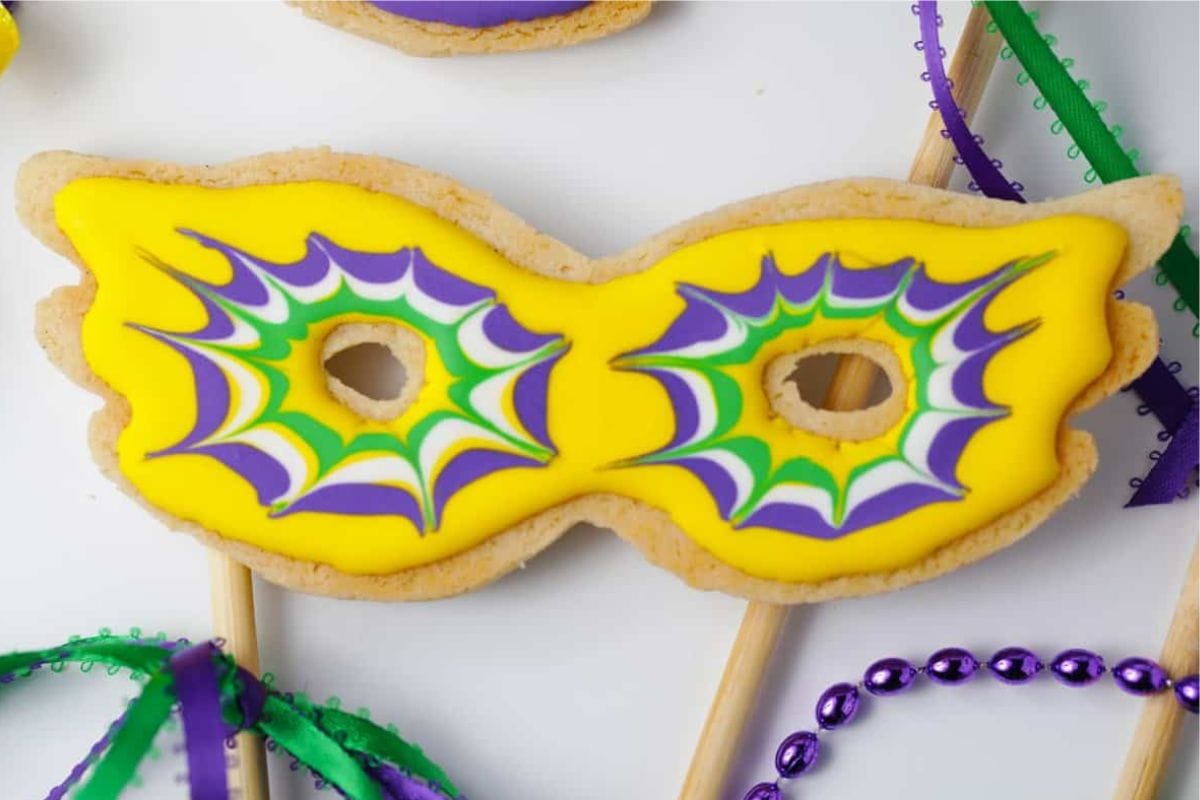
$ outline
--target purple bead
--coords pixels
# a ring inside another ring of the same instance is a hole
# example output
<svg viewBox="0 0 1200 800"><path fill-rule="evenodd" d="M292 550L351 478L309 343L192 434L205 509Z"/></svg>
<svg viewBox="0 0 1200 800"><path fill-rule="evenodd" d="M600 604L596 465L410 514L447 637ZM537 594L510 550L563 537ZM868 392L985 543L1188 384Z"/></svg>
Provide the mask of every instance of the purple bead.
<svg viewBox="0 0 1200 800"><path fill-rule="evenodd" d="M854 685L847 683L838 683L828 688L820 697L816 705L815 716L820 728L828 730L833 730L851 721L857 714L860 698L859 691Z"/></svg>
<svg viewBox="0 0 1200 800"><path fill-rule="evenodd" d="M744 796L744 800L780 800L781 794L779 787L774 783L762 782L752 787Z"/></svg>
<svg viewBox="0 0 1200 800"><path fill-rule="evenodd" d="M1058 654L1051 663L1051 669L1057 679L1066 686L1084 686L1092 684L1102 676L1106 670L1103 658L1092 652L1081 649L1070 649Z"/></svg>
<svg viewBox="0 0 1200 800"><path fill-rule="evenodd" d="M1117 684L1128 693L1136 695L1147 695L1161 693L1167 686L1167 675L1160 665L1149 659L1135 657L1126 659L1118 663L1113 670L1113 677Z"/></svg>
<svg viewBox="0 0 1200 800"><path fill-rule="evenodd" d="M874 695L881 696L896 694L909 688L916 679L917 671L908 661L900 658L891 657L882 659L872 664L864 674L863 683L868 692Z"/></svg>
<svg viewBox="0 0 1200 800"><path fill-rule="evenodd" d="M1030 681L1045 667L1033 652L1021 647L1007 647L996 652L988 663L988 667L995 677L1002 682L1013 685L1023 684Z"/></svg>
<svg viewBox="0 0 1200 800"><path fill-rule="evenodd" d="M1200 713L1200 676L1193 674L1176 681L1174 692L1177 700L1184 709L1194 714Z"/></svg>
<svg viewBox="0 0 1200 800"><path fill-rule="evenodd" d="M820 743L816 734L808 731L800 731L789 735L781 744L776 754L775 765L780 777L795 778L808 770L817 760L820 750Z"/></svg>
<svg viewBox="0 0 1200 800"><path fill-rule="evenodd" d="M963 648L951 647L939 650L930 656L926 664L926 673L930 679L940 684L949 685L962 683L970 679L978 669L980 664L973 654Z"/></svg>

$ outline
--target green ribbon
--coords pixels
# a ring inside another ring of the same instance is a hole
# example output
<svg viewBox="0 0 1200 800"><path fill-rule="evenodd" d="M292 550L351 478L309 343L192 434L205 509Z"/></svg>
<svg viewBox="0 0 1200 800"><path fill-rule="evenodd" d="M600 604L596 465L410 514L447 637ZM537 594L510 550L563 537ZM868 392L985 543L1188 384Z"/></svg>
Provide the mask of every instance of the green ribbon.
<svg viewBox="0 0 1200 800"><path fill-rule="evenodd" d="M163 669L172 651L156 640L149 644L139 640L107 635L101 635L96 637L77 639L55 648L33 651L16 652L0 656L0 675L15 674L27 677L36 668L49 663L53 669L57 664L68 662L88 664L102 663L115 670L128 669L136 673L148 674Z"/></svg>
<svg viewBox="0 0 1200 800"><path fill-rule="evenodd" d="M452 799L461 795L442 769L413 745L360 715L341 711L333 700L327 705L315 705L302 696L279 693L264 684L258 689L263 695L262 712L248 730L269 739L352 800L385 800L384 790L369 769L385 764ZM125 669L146 680L140 695L128 708L117 731L77 797L81 800L115 800L134 778L139 764L152 748L154 739L168 719L177 700L169 667L171 656L190 645L184 640L169 642L162 637L147 639L102 634L96 637L75 639L59 647L0 655L0 689L48 665L57 673L65 663L79 663L84 670L97 663L106 665L111 675ZM236 728L242 720L241 698L246 690L233 659L224 655L220 684L223 719Z"/></svg>
<svg viewBox="0 0 1200 800"><path fill-rule="evenodd" d="M119 729L104 757L96 766L90 779L78 793L77 800L110 800L117 797L135 776L138 765L151 748L159 730L168 718L175 701L172 691L173 676L166 672L160 672L150 679L137 699L131 704Z"/></svg>
<svg viewBox="0 0 1200 800"><path fill-rule="evenodd" d="M1022 65L1101 180L1106 183L1137 177L1140 173L1085 93L1083 87L1070 75L1019 3L1014 0L987 0L986 5L995 23ZM1181 234L1177 236L1158 264L1193 314L1197 314L1200 291L1200 260Z"/></svg>
<svg viewBox="0 0 1200 800"><path fill-rule="evenodd" d="M256 727L299 761L313 768L327 781L337 786L348 796L357 800L383 800L379 787L367 773L360 762L334 739L321 730L315 721L277 696L270 696L264 705L263 718Z"/></svg>
<svg viewBox="0 0 1200 800"><path fill-rule="evenodd" d="M407 772L421 776L435 785L452 786L448 776L416 746L401 739L391 732L362 717L333 708L327 707L320 712L321 728L344 743L346 747L360 752L371 753Z"/></svg>

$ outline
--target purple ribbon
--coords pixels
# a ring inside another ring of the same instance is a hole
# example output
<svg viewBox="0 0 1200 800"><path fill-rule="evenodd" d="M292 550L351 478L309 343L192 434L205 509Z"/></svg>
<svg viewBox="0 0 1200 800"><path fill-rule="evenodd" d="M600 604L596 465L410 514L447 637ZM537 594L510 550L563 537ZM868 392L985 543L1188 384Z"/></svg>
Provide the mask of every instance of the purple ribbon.
<svg viewBox="0 0 1200 800"><path fill-rule="evenodd" d="M921 77L929 82L935 99L931 104L939 113L945 126L945 131L980 190L989 197L1019 202L1026 202L999 170L999 163L992 160L981 148L979 139L973 135L965 120L965 113L955 103L952 92L952 83L945 74L938 31L940 22L935 0L922 0L917 5L922 40L920 44L927 72Z"/></svg>
<svg viewBox="0 0 1200 800"><path fill-rule="evenodd" d="M1183 494L1192 473L1200 462L1200 440L1197 436L1196 409L1194 401L1160 358L1156 358L1148 370L1130 384L1149 410L1154 413L1171 437L1170 443L1147 475L1141 481L1127 507L1170 502ZM929 82L935 99L930 104L938 111L946 128L944 132L954 144L977 187L988 197L1024 203L1024 198L999 170L1000 162L989 158L980 145L983 139L973 134L966 122L964 113L954 100L951 83L944 72L938 29L940 23L936 0L921 0L913 7L919 18L921 39L917 44L924 56L926 73L921 77Z"/></svg>
<svg viewBox="0 0 1200 800"><path fill-rule="evenodd" d="M1152 452L1158 458L1150 471L1136 483L1136 492L1125 507L1132 507L1167 503L1186 495L1187 485L1194 471L1200 463L1200 439L1197 435L1196 399L1179 382L1168 366L1157 358L1144 374L1131 383L1131 387L1145 403L1138 413L1152 412L1163 426L1165 434L1170 437L1170 442L1162 452Z"/></svg>
<svg viewBox="0 0 1200 800"><path fill-rule="evenodd" d="M210 642L198 645L173 655L170 659L169 668L174 677L174 689L179 702L187 752L188 776L191 800L227 800L228 793L224 744L228 730L222 718L220 692L216 662L220 650Z"/></svg>
<svg viewBox="0 0 1200 800"><path fill-rule="evenodd" d="M260 680L242 667L238 667L236 673L241 686L238 696L238 703L243 715L240 730L250 730L258 721L263 709L267 694L267 690ZM227 734L231 735L237 731L227 728Z"/></svg>
<svg viewBox="0 0 1200 800"><path fill-rule="evenodd" d="M1141 481L1134 495L1125 506L1129 507L1169 503L1181 495L1188 479L1197 465L1197 454L1200 450L1200 422L1197 405L1193 403L1182 421L1174 431L1169 445L1159 456L1154 466Z"/></svg>
<svg viewBox="0 0 1200 800"><path fill-rule="evenodd" d="M1179 382L1169 367L1157 358L1147 371L1129 385L1146 403L1138 409L1139 415L1148 412L1153 413L1166 430L1173 432L1181 425L1195 401Z"/></svg>
<svg viewBox="0 0 1200 800"><path fill-rule="evenodd" d="M75 765L67 777L61 784L51 789L45 800L63 800L71 789L79 782L90 767L109 746L114 735L124 722L126 716L122 715L115 720L108 728L104 735L93 745L83 759Z"/></svg>
<svg viewBox="0 0 1200 800"><path fill-rule="evenodd" d="M387 764L381 764L370 768L370 772L383 789L388 793L389 800L447 800L447 796L424 782L408 775L391 765Z"/></svg>

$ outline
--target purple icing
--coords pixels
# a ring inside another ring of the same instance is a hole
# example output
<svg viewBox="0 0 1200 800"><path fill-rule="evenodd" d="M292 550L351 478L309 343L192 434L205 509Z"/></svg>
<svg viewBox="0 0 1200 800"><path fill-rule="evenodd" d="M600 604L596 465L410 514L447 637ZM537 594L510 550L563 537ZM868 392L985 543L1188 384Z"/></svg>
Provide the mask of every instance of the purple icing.
<svg viewBox="0 0 1200 800"><path fill-rule="evenodd" d="M985 417L971 416L955 420L947 424L938 431L933 440L928 455L928 463L932 474L940 481L951 486L963 487L956 477L957 462L972 436L979 430L994 420L994 417Z"/></svg>
<svg viewBox="0 0 1200 800"><path fill-rule="evenodd" d="M310 254L315 246L331 261L337 264L348 274L365 282L382 284L396 281L404 276L413 258L413 250L406 247L391 253L378 253L355 251L342 248L319 234L313 234L309 236ZM324 276L326 268L318 278ZM290 265L289 269L297 265Z"/></svg>
<svg viewBox="0 0 1200 800"><path fill-rule="evenodd" d="M837 538L845 533L843 529L831 527L816 510L809 507L782 503L769 503L757 509L741 523L737 525L738 528L761 527L823 539Z"/></svg>
<svg viewBox="0 0 1200 800"><path fill-rule="evenodd" d="M683 444L695 436L699 426L699 409L695 397L683 379L671 371L659 369L644 370L656 377L663 385L666 390L673 409L675 425L675 431L671 440L660 452L670 450Z"/></svg>
<svg viewBox="0 0 1200 800"><path fill-rule="evenodd" d="M938 502L956 500L960 499L958 494L924 484L914 484L910 483L893 487L861 503L846 518L838 530L844 534L875 525L895 518L917 508Z"/></svg>
<svg viewBox="0 0 1200 800"><path fill-rule="evenodd" d="M494 298L495 294L492 290L458 277L447 271L439 268L428 259L420 248L413 250L413 278L416 285L423 292L442 301L453 305L464 306L470 305Z"/></svg>
<svg viewBox="0 0 1200 800"><path fill-rule="evenodd" d="M183 234L224 255L234 273L230 283L215 285L181 273L178 277L190 286L198 285L239 305L264 306L269 300L265 284L246 264L251 264L273 278L293 287L313 286L326 276L335 263L351 276L367 283L386 284L402 278L411 265L415 284L422 292L444 303L459 306L468 306L495 298L495 292L439 268L428 259L420 248L405 248L389 253L358 252L342 248L319 234L312 234L307 238L305 255L296 262L273 262L258 258L212 238L190 230L180 230Z"/></svg>
<svg viewBox="0 0 1200 800"><path fill-rule="evenodd" d="M930 439L914 457L919 463L911 465L919 477L881 486L844 511L836 526L824 519L818 509L803 501L756 503L733 520L738 528L759 526L828 540L885 522L925 505L960 499L965 489L956 477L958 462L975 432L1006 413L1004 408L989 401L983 390L983 374L989 361L1000 349L1032 330L1035 324L1025 324L997 334L986 328L982 311L999 292L1027 271L1009 264L961 284L942 284L930 278L925 267L910 256L870 268L848 269L835 254L827 253L798 275L783 275L771 254L761 258L761 272L754 286L740 293L724 293L682 283L677 288L686 305L657 342L621 357L633 362L622 366L652 375L666 391L675 419L675 434L665 446L640 457L643 464L672 464L689 470L701 481L727 521L741 510L733 507L738 492L730 472L695 451L721 447L727 426L698 442L700 391L678 375L681 369L706 381L714 360L679 352L692 344L717 340L733 326L744 325L752 332L746 347L756 351L764 329L774 331L803 328L813 320L808 311L817 303L832 315L851 315L865 320L895 313L918 332L908 334L915 348L939 350L935 336L953 336L954 351L946 354L950 363L932 365L949 371L950 393L969 410L946 414L942 408L926 407L928 387L922 387L920 408L914 413L936 413L934 430L922 430ZM752 475L751 493L756 498L776 484L769 469ZM901 464L907 460L904 449L890 458ZM669 371L654 362L656 355L674 367ZM843 504L849 486L834 490ZM737 353L742 361L755 355L742 348ZM723 358L740 346L735 342L724 348ZM906 307L917 313L911 320ZM810 486L826 492L818 482Z"/></svg>
<svg viewBox="0 0 1200 800"><path fill-rule="evenodd" d="M726 471L707 459L701 458L688 458L673 459L670 463L686 468L697 476L701 480L716 503L721 516L727 519L732 515L737 496L737 487Z"/></svg>
<svg viewBox="0 0 1200 800"><path fill-rule="evenodd" d="M167 273L190 288L203 307L208 321L205 327L197 331L185 334L188 338L204 341L219 341L233 334L234 326L228 314L211 296L215 293L209 285L164 264L157 264ZM155 336L162 334L168 336L174 335L169 332L128 323L133 328Z"/></svg>
<svg viewBox="0 0 1200 800"><path fill-rule="evenodd" d="M841 260L835 257L832 261L832 291L835 296L858 300L867 300L871 299L882 301L890 299L912 267L914 262L911 258L902 259L892 264L883 266L874 266L868 269L850 269L842 265Z"/></svg>
<svg viewBox="0 0 1200 800"><path fill-rule="evenodd" d="M529 435L546 448L557 452L548 432L548 402L549 380L552 368L567 351L563 350L526 371L518 378L514 388L513 402L519 420Z"/></svg>
<svg viewBox="0 0 1200 800"><path fill-rule="evenodd" d="M986 275L961 283L941 283L930 278L924 265L918 266L905 292L905 296L910 305L915 309L928 312L939 310L961 301L977 290L999 279L1013 265L1007 264Z"/></svg>
<svg viewBox="0 0 1200 800"><path fill-rule="evenodd" d="M955 346L962 350L969 352L987 348L1015 332L996 333L990 330L984 321L984 316L991 302L1009 283L1005 282L990 289L970 307L960 321L954 333L953 341ZM1027 332L1027 328L1020 331Z"/></svg>
<svg viewBox="0 0 1200 800"><path fill-rule="evenodd" d="M195 344L211 342L237 359L245 355L226 342L235 331L232 316L240 308L262 306L271 301L268 290L272 283L286 296L290 287L312 287L333 276L358 282L394 286L403 291L401 280L410 280L421 293L466 315L483 303L482 333L493 345L527 361L514 383L514 408L521 423L537 442L553 452L547 422L547 394L550 370L565 351L545 350L562 338L524 329L504 306L495 305L496 292L437 267L419 248L407 247L388 253L358 252L344 248L315 232L307 236L304 256L294 262L273 262L258 258L203 234L183 229L180 233L223 255L233 275L227 284L213 285L148 258L189 288L206 309L208 319L204 329L190 333L168 332L130 325L183 354L192 370L197 406L193 428L181 441L148 457L191 453L213 457L253 486L260 504L269 507L294 488L285 467L275 457L251 445L237 442L204 443L218 433L230 412L232 393L229 380L206 347ZM405 517L423 532L429 522L424 504L415 493L390 484L356 483L329 485L298 496L288 507L272 510L272 517L302 512L319 512L361 516L392 515ZM511 455L477 449L451 460L446 472L422 490L432 494L435 520L450 497L472 480L511 466L543 466L543 462L526 455ZM261 334L295 338L296 333L279 333L280 322L246 321ZM256 370L262 366L250 359L245 366Z"/></svg>
<svg viewBox="0 0 1200 800"><path fill-rule="evenodd" d="M392 515L405 517L419 530L424 529L420 505L410 493L396 486L361 483L330 484L306 494L286 508L273 515L281 517L300 512L321 512L359 516Z"/></svg>
<svg viewBox="0 0 1200 800"><path fill-rule="evenodd" d="M982 410L989 410L1001 408L989 400L984 391L984 373L992 357L1019 335L1010 338L996 337L984 348L967 356L955 370L950 383L954 397L967 406Z"/></svg>
<svg viewBox="0 0 1200 800"><path fill-rule="evenodd" d="M538 460L516 454L482 449L475 449L460 453L452 458L439 474L433 488L433 499L436 519L440 519L445 505L452 496L472 481L496 471L516 467L540 467L544 465Z"/></svg>
<svg viewBox="0 0 1200 800"><path fill-rule="evenodd" d="M787 276L780 273L773 256L764 256L761 261L761 273L758 282L747 291L738 293L720 293L685 284L679 287L681 294L707 298L738 315L752 319L761 319L770 315L779 296L793 306L802 306L815 300L824 284L831 259L830 254L824 254L811 266L796 276Z"/></svg>
<svg viewBox="0 0 1200 800"><path fill-rule="evenodd" d="M206 292L197 290L196 294L204 308L208 321L207 325L200 331L193 334L189 334L189 338L194 338L200 340L219 341L232 335L235 329L232 320L224 311Z"/></svg>
<svg viewBox="0 0 1200 800"><path fill-rule="evenodd" d="M263 282L244 264L242 252L214 239L192 231L182 230L180 232L194 239L206 247L217 250L224 255L232 270L231 281L218 285L194 278L190 279L209 289L219 296L226 298L240 305L253 306L260 306L268 304L269 296Z"/></svg>
<svg viewBox="0 0 1200 800"><path fill-rule="evenodd" d="M835 539L858 530L892 519L916 508L935 502L958 499L957 495L923 484L909 484L895 487L863 502L848 515L840 526L830 526L817 511L807 507L784 503L769 503L758 509L737 526L737 528L762 527L828 540Z"/></svg>
<svg viewBox="0 0 1200 800"><path fill-rule="evenodd" d="M539 334L528 330L515 321L506 306L498 305L488 311L483 320L483 329L486 336L497 345L509 351L520 353L533 352L559 339L558 335Z"/></svg>
<svg viewBox="0 0 1200 800"><path fill-rule="evenodd" d="M223 372L213 362L169 337L157 331L139 326L131 326L159 340L184 356L192 370L197 403L196 420L192 429L182 441L165 450L150 454L151 457L164 454L181 452L211 435L218 429L226 418L230 396L228 382Z"/></svg>
<svg viewBox="0 0 1200 800"><path fill-rule="evenodd" d="M307 287L319 283L328 273L330 255L320 246L326 242L317 235L313 234L306 239L306 253L299 261L291 263L277 263L257 258L245 253L239 253L241 258L252 263L270 276L290 285L298 287ZM390 259L399 254L362 254L375 258L383 258Z"/></svg>
<svg viewBox="0 0 1200 800"><path fill-rule="evenodd" d="M221 443L193 448L182 452L206 455L214 458L238 474L255 488L259 505L267 506L287 491L290 485L290 478L281 464L269 455L249 445L236 442L232 443ZM162 451L163 456L171 451Z"/></svg>
<svg viewBox="0 0 1200 800"><path fill-rule="evenodd" d="M685 294L685 309L671 324L661 338L648 347L627 353L623 358L677 351L698 343L717 340L726 333L728 326L724 315L707 300L692 294Z"/></svg>
<svg viewBox="0 0 1200 800"><path fill-rule="evenodd" d="M779 272L773 255L764 256L761 265L763 272L772 275L779 295L792 305L803 306L815 300L826 280L827 274L835 258L829 254L823 254L809 268L794 276L786 276Z"/></svg>
<svg viewBox="0 0 1200 800"><path fill-rule="evenodd" d="M591 2L576 0L448 0L371 0L372 5L388 13L420 21L441 23L468 28L486 28L516 21L529 21L573 12L588 6Z"/></svg>

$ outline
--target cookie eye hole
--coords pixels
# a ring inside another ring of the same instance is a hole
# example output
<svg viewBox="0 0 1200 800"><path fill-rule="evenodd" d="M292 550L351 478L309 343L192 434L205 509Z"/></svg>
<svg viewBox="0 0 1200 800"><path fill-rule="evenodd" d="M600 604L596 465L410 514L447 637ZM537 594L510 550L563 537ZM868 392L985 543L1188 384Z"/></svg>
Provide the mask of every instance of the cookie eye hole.
<svg viewBox="0 0 1200 800"><path fill-rule="evenodd" d="M337 352L325 362L325 368L328 373L347 387L372 400L381 401L394 400L400 396L406 380L406 372L402 364L384 344L365 342Z"/></svg>
<svg viewBox="0 0 1200 800"><path fill-rule="evenodd" d="M772 411L795 427L828 438L851 441L861 441L883 435L903 417L906 404L906 385L899 360L889 346L878 342L858 338L826 341L775 358L768 364L764 376L764 386ZM860 411L833 411L822 408L839 361L847 355L859 355L861 367L871 371L871 388Z"/></svg>
<svg viewBox="0 0 1200 800"><path fill-rule="evenodd" d="M359 415L375 420L388 421L398 417L412 404L423 382L425 351L424 344L418 336L405 328L389 323L350 323L338 326L327 336L322 349L322 365L328 389L334 397Z"/></svg>
<svg viewBox="0 0 1200 800"><path fill-rule="evenodd" d="M784 379L785 383L791 384L799 399L813 408L822 408L826 403L830 386L839 363L846 356L841 353L826 352L802 357L793 363L794 368ZM870 371L870 388L863 404L863 410L872 408L886 401L894 392L887 373L879 364L868 357L863 359L860 368Z"/></svg>

